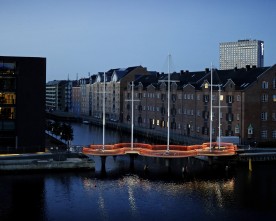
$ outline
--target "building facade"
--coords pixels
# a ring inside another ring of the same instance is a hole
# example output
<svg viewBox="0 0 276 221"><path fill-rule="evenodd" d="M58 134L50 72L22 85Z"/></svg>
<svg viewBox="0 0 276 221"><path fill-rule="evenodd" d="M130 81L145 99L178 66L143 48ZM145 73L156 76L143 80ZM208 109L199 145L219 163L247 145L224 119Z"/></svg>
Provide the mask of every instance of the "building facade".
<svg viewBox="0 0 276 221"><path fill-rule="evenodd" d="M92 95L93 93L92 102L92 106L93 116L97 118L102 118L103 114L103 105L105 105L105 113L106 119L111 121L122 122L123 118L123 113L124 95L123 91L127 86L128 82L134 81L138 76L147 75L148 73L145 67L138 66L131 67L120 69L112 69L104 73L98 73L94 83L92 85ZM103 102L105 99L105 103Z"/></svg>
<svg viewBox="0 0 276 221"><path fill-rule="evenodd" d="M45 145L45 91L46 69L46 58L26 57L12 57L0 56L0 150L2 153L23 152L29 152L44 151Z"/></svg>
<svg viewBox="0 0 276 221"><path fill-rule="evenodd" d="M212 70L213 82L211 85L211 71L207 69L201 72L183 72L171 74L170 97L168 98L168 75L164 74L144 76L135 81L134 94L134 121L135 127L150 129L166 133L168 122L168 100L170 101L170 134L183 135L183 140L188 137L201 138L208 142L211 133L214 141L219 136L235 136L239 137L242 144L249 144L253 142L259 142L276 141L276 65L271 67L255 68L247 68L227 70ZM127 124L131 124L131 102L129 98L132 97L131 85L129 84L127 89L124 93L124 111L123 122ZM211 128L210 119L212 113L212 126ZM211 98L212 100L212 112L211 109ZM211 87L212 89L212 99L211 96Z"/></svg>
<svg viewBox="0 0 276 221"><path fill-rule="evenodd" d="M71 110L73 114L77 117L79 117L81 113L81 101L80 84L80 80L77 80L72 82L72 108Z"/></svg>
<svg viewBox="0 0 276 221"><path fill-rule="evenodd" d="M220 70L224 70L238 68L244 68L248 66L263 67L264 65L264 42L259 40L239 40L236 42L227 42L221 43L219 44L220 66Z"/></svg>
<svg viewBox="0 0 276 221"><path fill-rule="evenodd" d="M70 112L72 108L72 81L68 80L53 80L55 81L51 81L47 82L46 87L46 110L55 111L61 111Z"/></svg>

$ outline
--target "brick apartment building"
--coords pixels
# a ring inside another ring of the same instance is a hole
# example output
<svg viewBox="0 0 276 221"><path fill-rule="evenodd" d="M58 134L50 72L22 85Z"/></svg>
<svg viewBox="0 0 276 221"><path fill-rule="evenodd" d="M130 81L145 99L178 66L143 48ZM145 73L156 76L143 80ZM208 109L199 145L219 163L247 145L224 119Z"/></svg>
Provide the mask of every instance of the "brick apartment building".
<svg viewBox="0 0 276 221"><path fill-rule="evenodd" d="M259 142L276 141L276 65L269 67L261 67L259 68L247 66L246 68L226 70L212 70L213 82L212 87L213 95L212 100L213 106L212 110L213 116L212 137L215 139L219 134L219 127L221 136L238 136L242 144L248 144L252 142ZM211 72L208 68L204 71L194 72L185 71L170 74L171 83L170 90L170 133L183 135L185 137L202 137L208 141L210 134L210 112ZM139 101L134 101L134 126L159 131L167 131L168 113L168 75L166 74L153 73L153 74L141 77L134 82L134 99ZM131 94L131 86L129 82L124 94L123 122L127 124L131 123Z"/></svg>

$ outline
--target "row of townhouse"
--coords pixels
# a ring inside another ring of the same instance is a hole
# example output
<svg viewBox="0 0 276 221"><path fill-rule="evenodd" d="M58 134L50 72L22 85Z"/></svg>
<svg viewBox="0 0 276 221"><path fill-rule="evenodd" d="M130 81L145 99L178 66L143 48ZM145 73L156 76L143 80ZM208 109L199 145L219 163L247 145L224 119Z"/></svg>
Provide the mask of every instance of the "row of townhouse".
<svg viewBox="0 0 276 221"><path fill-rule="evenodd" d="M148 75L149 73L145 67L139 66L135 66L133 67L111 69L106 72L100 72L87 78L83 78L73 82L72 85L72 103L71 108L69 111L74 113L77 116L85 116L97 118L102 118L103 114L103 104L105 104L105 114L107 120L113 121L122 122L123 116L123 91L127 86L128 83L135 80L144 75ZM103 101L105 96L105 103Z"/></svg>
<svg viewBox="0 0 276 221"><path fill-rule="evenodd" d="M168 74L147 71L147 69L141 66L113 69L72 82L72 102L69 111L78 116L85 116L102 119L104 111L107 120L130 125L132 117L132 103L134 107L133 118L135 127L164 132L168 130L168 100L170 108L170 133L190 137L197 137L208 140L211 132L214 139L219 135L224 136L238 136L242 144L248 144L252 142L276 141L276 65L269 67L254 67L247 66L246 68L226 70L212 70L213 81L211 85L211 70L207 69L195 72L183 71L170 73L170 97L168 98ZM212 128L210 132L211 100L212 104ZM132 82L134 92L132 101ZM211 98L211 86L214 93Z"/></svg>
<svg viewBox="0 0 276 221"><path fill-rule="evenodd" d="M201 72L192 72L184 71L170 74L170 97L168 98L168 74L159 74L144 76L134 81L133 96L135 101L132 104L132 85L130 82L124 93L124 99L123 122L127 124L131 124L132 111L130 107L134 106L133 117L134 125L140 127L164 132L167 131L168 121L168 103L170 110L170 129L171 133L185 136L198 137L208 140L211 132L213 138L220 136L238 136L242 144L249 144L252 142L259 142L276 141L276 64L275 66L259 68L246 66L247 68L227 70L212 70L213 82L211 85L211 70L207 69ZM211 126L209 121L212 113L212 130L210 131ZM211 111L211 98L212 100L212 112ZM212 86L212 99L211 96L211 88Z"/></svg>

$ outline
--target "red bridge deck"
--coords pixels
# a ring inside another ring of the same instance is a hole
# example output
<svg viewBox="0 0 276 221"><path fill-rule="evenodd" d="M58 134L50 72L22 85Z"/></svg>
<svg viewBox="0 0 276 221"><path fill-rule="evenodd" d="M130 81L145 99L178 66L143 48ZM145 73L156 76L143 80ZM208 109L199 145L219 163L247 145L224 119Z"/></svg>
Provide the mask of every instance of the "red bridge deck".
<svg viewBox="0 0 276 221"><path fill-rule="evenodd" d="M130 154L138 154L144 156L166 158L181 158L195 156L229 156L236 155L237 146L231 143L220 143L220 148L217 142L212 142L210 150L210 143L204 143L200 145L191 145L187 146L179 145L169 145L169 152L167 149L167 145L153 145L141 143L133 143L133 148L131 147L131 143L120 143L112 145L91 145L87 147L83 147L83 153L88 155L101 156L110 156Z"/></svg>

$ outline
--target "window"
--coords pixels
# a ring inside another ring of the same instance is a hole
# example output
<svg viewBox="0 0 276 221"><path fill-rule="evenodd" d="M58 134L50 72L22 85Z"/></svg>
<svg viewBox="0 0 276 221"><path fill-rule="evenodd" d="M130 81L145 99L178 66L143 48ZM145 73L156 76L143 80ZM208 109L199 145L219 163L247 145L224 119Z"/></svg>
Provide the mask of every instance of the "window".
<svg viewBox="0 0 276 221"><path fill-rule="evenodd" d="M236 125L235 128L235 133L238 134L240 133L240 129L239 125Z"/></svg>
<svg viewBox="0 0 276 221"><path fill-rule="evenodd" d="M273 130L272 133L272 138L275 139L276 139L276 130Z"/></svg>
<svg viewBox="0 0 276 221"><path fill-rule="evenodd" d="M272 115L272 121L276 121L276 112L273 112Z"/></svg>
<svg viewBox="0 0 276 221"><path fill-rule="evenodd" d="M241 120L240 119L240 114L238 112L236 116L237 121Z"/></svg>
<svg viewBox="0 0 276 221"><path fill-rule="evenodd" d="M228 113L227 115L227 119L226 120L230 122L233 121L233 114L232 113Z"/></svg>
<svg viewBox="0 0 276 221"><path fill-rule="evenodd" d="M274 78L273 81L273 89L276 89L276 78Z"/></svg>
<svg viewBox="0 0 276 221"><path fill-rule="evenodd" d="M268 102L268 94L262 94L262 98L261 101L264 102Z"/></svg>
<svg viewBox="0 0 276 221"><path fill-rule="evenodd" d="M209 95L203 95L203 99L206 104L209 100Z"/></svg>
<svg viewBox="0 0 276 221"><path fill-rule="evenodd" d="M262 139L266 139L267 137L267 130L262 130L261 133L261 137Z"/></svg>
<svg viewBox="0 0 276 221"><path fill-rule="evenodd" d="M267 114L268 116L267 112L262 112L261 115L261 120L263 121L267 121Z"/></svg>
<svg viewBox="0 0 276 221"><path fill-rule="evenodd" d="M227 97L227 103L233 103L233 96L229 95Z"/></svg>
<svg viewBox="0 0 276 221"><path fill-rule="evenodd" d="M201 117L199 116L201 116L201 111L199 110L197 110L197 116Z"/></svg>
<svg viewBox="0 0 276 221"><path fill-rule="evenodd" d="M262 83L262 89L268 89L268 82L264 81Z"/></svg>
<svg viewBox="0 0 276 221"><path fill-rule="evenodd" d="M273 102L276 102L276 95L273 95Z"/></svg>

